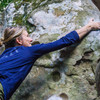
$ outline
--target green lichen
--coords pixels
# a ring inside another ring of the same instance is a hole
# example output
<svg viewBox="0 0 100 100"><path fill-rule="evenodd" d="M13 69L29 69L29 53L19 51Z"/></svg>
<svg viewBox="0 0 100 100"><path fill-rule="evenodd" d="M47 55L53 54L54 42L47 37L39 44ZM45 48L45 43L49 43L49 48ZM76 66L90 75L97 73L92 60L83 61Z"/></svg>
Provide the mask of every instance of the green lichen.
<svg viewBox="0 0 100 100"><path fill-rule="evenodd" d="M54 10L54 14L57 16L61 16L65 14L65 10L64 12L61 8L55 8Z"/></svg>
<svg viewBox="0 0 100 100"><path fill-rule="evenodd" d="M27 21L27 20L29 16L29 14L28 16L25 12L25 14L16 14L13 19L13 23L18 25L21 26L25 26L26 27L28 32L31 33L33 30L34 32L35 26L31 24Z"/></svg>
<svg viewBox="0 0 100 100"><path fill-rule="evenodd" d="M59 35L60 34L53 34L47 35L49 34L44 34L42 35L41 35L39 40L41 44L42 43L48 43L53 41L56 40Z"/></svg>
<svg viewBox="0 0 100 100"><path fill-rule="evenodd" d="M19 25L23 25L24 24L23 19L23 15L22 14L18 14L16 15L15 15L14 19L14 23L17 23Z"/></svg>
<svg viewBox="0 0 100 100"><path fill-rule="evenodd" d="M20 14L18 13L14 16L13 21L14 25L26 26L28 32L30 33L34 31L35 27L35 26L31 24L26 20L30 17L31 11L28 12L26 9L29 9L28 6L29 5L31 4L33 6L29 6L33 9L31 9L32 11L40 7L43 7L51 3L56 2L60 2L64 0L59 0L61 1L57 0L52 1L54 0L52 0L48 1L50 0L44 1L46 0L4 0L0 2L0 7L1 9L0 10L4 10L5 7L7 7L7 5L11 3L11 2L15 4L15 8L17 12L22 5L24 6L24 14Z"/></svg>
<svg viewBox="0 0 100 100"><path fill-rule="evenodd" d="M35 26L31 24L28 22L27 21L27 17L26 16L22 17L24 16L19 14L18 16L14 17L14 22L12 22L20 26L25 26L29 34L33 32L35 30Z"/></svg>
<svg viewBox="0 0 100 100"><path fill-rule="evenodd" d="M87 16L90 16L90 13L86 11L78 11L78 12L77 16L75 20L76 26L78 23L78 26L83 26L83 24L85 21Z"/></svg>
<svg viewBox="0 0 100 100"><path fill-rule="evenodd" d="M87 92L84 87L84 83L83 85L82 81L79 76L73 76L72 79L73 77L73 82L72 87L69 91L69 93L71 97L72 100L90 100L88 97L87 93L85 92Z"/></svg>
<svg viewBox="0 0 100 100"><path fill-rule="evenodd" d="M62 0L46 0L48 1L44 0L34 0L32 4L33 7L35 8L45 6L52 3L58 3L64 1Z"/></svg>
<svg viewBox="0 0 100 100"><path fill-rule="evenodd" d="M19 0L14 3L15 5L16 10L17 10L21 7L22 3L23 2Z"/></svg>

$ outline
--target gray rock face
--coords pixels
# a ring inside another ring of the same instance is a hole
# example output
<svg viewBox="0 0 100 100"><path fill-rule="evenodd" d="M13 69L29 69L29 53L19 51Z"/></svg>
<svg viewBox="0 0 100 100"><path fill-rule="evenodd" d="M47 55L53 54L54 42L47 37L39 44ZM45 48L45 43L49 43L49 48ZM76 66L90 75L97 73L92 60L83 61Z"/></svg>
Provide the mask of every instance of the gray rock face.
<svg viewBox="0 0 100 100"><path fill-rule="evenodd" d="M66 94L68 100L94 100L98 99L96 90L95 85L95 72L96 66L98 62L100 59L100 31L92 31L81 41L78 43L71 46L48 54L44 56L37 60L33 67L33 68L30 73L14 95L12 96L12 100L50 100L48 99L52 100L48 97L54 98L52 99L54 100L55 96L57 96L61 94ZM7 19L5 23L5 27L8 26L15 24L20 24L18 23L14 23L15 21L15 16L20 15L27 15L29 16L27 21L33 26L29 27L31 34L30 34L34 41L37 41L37 43L46 43L51 42L57 39L58 39L71 31L75 30L85 25L89 22L90 18L95 18L96 22L100 20L100 13L96 6L93 4L91 0L60 0L63 2L49 4L43 7L37 8L34 10L30 9L32 8L31 3L27 3L27 7L25 9L24 3L16 12L16 8L14 3L9 4L8 8L11 10L7 10L5 17ZM35 27L35 31L33 31L33 27L34 25ZM27 8L27 11L24 10ZM12 7L12 9L9 8ZM23 20L25 20L24 17ZM29 12L32 11L31 13Z"/></svg>

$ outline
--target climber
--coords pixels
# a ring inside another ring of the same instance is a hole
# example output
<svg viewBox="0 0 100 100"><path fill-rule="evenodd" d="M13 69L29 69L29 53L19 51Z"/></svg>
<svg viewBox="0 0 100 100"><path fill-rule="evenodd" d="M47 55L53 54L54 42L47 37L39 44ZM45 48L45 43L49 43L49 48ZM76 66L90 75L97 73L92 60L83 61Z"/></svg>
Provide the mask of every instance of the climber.
<svg viewBox="0 0 100 100"><path fill-rule="evenodd" d="M24 28L18 27L9 27L4 30L4 36L5 37L1 38L0 43L1 47L4 43L5 49L5 50L0 56L0 96L1 100L9 100L12 95L20 85L23 81L27 75L30 71L34 63L38 58L47 53L63 48L72 44L75 43L81 39L92 30L96 30L100 29L100 22L97 22L92 19L88 24L81 28L76 30L69 33L63 37L53 42L45 44L44 43L40 44L32 45L31 46L32 40L29 36L27 32Z"/></svg>

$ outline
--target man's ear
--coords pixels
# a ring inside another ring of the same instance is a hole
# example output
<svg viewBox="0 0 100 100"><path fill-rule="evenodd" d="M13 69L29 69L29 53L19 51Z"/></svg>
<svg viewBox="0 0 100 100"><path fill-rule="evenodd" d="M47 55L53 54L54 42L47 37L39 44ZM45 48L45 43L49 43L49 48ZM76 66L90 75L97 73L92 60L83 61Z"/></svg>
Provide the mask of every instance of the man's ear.
<svg viewBox="0 0 100 100"><path fill-rule="evenodd" d="M18 37L16 39L16 43L20 45L22 45L22 39Z"/></svg>

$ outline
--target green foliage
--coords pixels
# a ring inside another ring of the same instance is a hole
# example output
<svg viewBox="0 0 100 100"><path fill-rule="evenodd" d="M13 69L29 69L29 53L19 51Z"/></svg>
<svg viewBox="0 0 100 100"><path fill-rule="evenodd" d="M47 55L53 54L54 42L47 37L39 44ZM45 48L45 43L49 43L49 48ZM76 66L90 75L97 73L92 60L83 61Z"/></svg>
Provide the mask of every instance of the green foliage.
<svg viewBox="0 0 100 100"><path fill-rule="evenodd" d="M6 6L11 2L15 0L1 0L0 3L0 11L1 11L5 10L3 9L6 8Z"/></svg>

